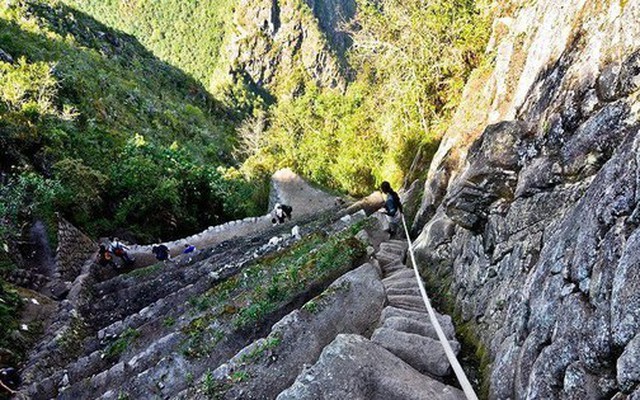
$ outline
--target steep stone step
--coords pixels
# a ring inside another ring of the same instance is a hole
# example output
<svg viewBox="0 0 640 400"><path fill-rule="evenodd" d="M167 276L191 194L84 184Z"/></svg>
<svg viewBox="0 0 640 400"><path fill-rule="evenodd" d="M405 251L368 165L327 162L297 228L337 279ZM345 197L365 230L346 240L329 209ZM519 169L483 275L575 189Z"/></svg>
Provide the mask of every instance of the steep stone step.
<svg viewBox="0 0 640 400"><path fill-rule="evenodd" d="M389 264L393 263L400 260L401 262L401 258L397 255L393 253L389 253L384 251L378 251L375 255L375 257L378 261L380 265L383 269Z"/></svg>
<svg viewBox="0 0 640 400"><path fill-rule="evenodd" d="M383 275L385 278L390 276L399 271L401 271L407 269L406 266L399 261L396 262L391 264L390 264L385 267Z"/></svg>
<svg viewBox="0 0 640 400"><path fill-rule="evenodd" d="M419 288L415 285L411 286L401 287L392 286L386 289L387 296L421 296Z"/></svg>
<svg viewBox="0 0 640 400"><path fill-rule="evenodd" d="M380 345L422 373L443 377L449 375L450 371L450 366L443 348L439 341L429 337L382 327L375 330L371 338L371 341ZM459 352L460 346L457 341L450 341L451 346L456 354Z"/></svg>
<svg viewBox="0 0 640 400"><path fill-rule="evenodd" d="M398 256L398 258L402 259L406 256L406 252L409 245L405 242L391 241L387 241L380 244L380 251L390 254L394 254Z"/></svg>
<svg viewBox="0 0 640 400"><path fill-rule="evenodd" d="M409 319L430 324L430 320L428 314L425 312L419 312L397 308L392 306L386 306L382 312L381 317L381 324L384 325L387 319L397 317ZM455 340L455 329L450 316L436 313L436 317L446 337L450 340Z"/></svg>
<svg viewBox="0 0 640 400"><path fill-rule="evenodd" d="M417 288L417 284L414 276L413 278L406 278L398 279L390 281L387 281L384 285L386 289L396 289L400 290L405 289L413 289Z"/></svg>
<svg viewBox="0 0 640 400"><path fill-rule="evenodd" d="M432 338L432 339L439 340L435 329L430 322L416 321L418 320L402 317L390 317L383 322L381 327L395 330L401 332L410 333Z"/></svg>
<svg viewBox="0 0 640 400"><path fill-rule="evenodd" d="M392 245L400 246L404 246L405 250L408 248L408 244L406 240L396 239L391 239L385 242L388 243Z"/></svg>
<svg viewBox="0 0 640 400"><path fill-rule="evenodd" d="M361 336L355 335L338 335L334 341L324 349L317 363L299 375L294 384L278 396L276 400L309 400L328 399L371 400L461 400L465 398L463 392L458 389L448 386L429 377L421 374L390 352Z"/></svg>
<svg viewBox="0 0 640 400"><path fill-rule="evenodd" d="M421 296L417 295L388 295L387 297L390 305L400 308L415 311L425 312L427 311L423 300Z"/></svg>
<svg viewBox="0 0 640 400"><path fill-rule="evenodd" d="M395 272L389 276L384 278L382 281L386 288L390 284L400 282L404 282L411 281L415 286L416 282L415 274L413 270L408 268L406 269L402 269Z"/></svg>

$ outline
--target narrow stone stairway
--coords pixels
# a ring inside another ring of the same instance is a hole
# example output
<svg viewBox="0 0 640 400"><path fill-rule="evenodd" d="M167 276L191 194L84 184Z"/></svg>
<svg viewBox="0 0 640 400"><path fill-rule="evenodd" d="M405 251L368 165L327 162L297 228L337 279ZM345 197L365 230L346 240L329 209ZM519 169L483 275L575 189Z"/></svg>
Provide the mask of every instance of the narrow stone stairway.
<svg viewBox="0 0 640 400"><path fill-rule="evenodd" d="M198 255L174 262L162 262L125 273L112 275L91 262L85 265L85 273L75 282L68 299L61 303L57 321L32 354L22 373L24 385L17 397L33 399L126 398L170 398L193 385L194 379L217 367L250 342L269 332L271 319L278 320L300 302L318 293L337 277L353 267L345 264L291 291L287 297L273 300L270 308L255 317L235 304L250 304L246 294L260 288L261 270L250 267L264 258L275 257L285 249L294 246L298 239L289 233L293 226L282 226L260 234L223 242L201 251ZM333 210L323 215L298 221L301 235L321 241L344 230L364 217L363 211L340 219ZM242 318L249 314L248 322Z"/></svg>
<svg viewBox="0 0 640 400"><path fill-rule="evenodd" d="M340 277L321 294L287 315L274 325L269 334L245 347L218 368L209 370L197 379L196 384L177 395L179 399L205 398L228 399L386 399L464 399L463 392L442 382L451 372L448 362L421 299L413 271L404 264L407 248L407 242L387 239L377 244L375 236L383 235L381 226L374 224L373 228L358 233L357 237L368 245L371 257L368 262ZM450 316L438 315L439 321L456 353L460 347L455 338L455 332Z"/></svg>

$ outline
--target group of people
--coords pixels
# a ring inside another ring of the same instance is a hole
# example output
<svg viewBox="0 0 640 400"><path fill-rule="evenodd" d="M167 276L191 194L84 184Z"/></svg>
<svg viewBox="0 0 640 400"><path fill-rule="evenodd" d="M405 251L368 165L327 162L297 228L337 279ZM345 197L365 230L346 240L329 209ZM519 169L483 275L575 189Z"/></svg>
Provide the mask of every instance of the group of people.
<svg viewBox="0 0 640 400"><path fill-rule="evenodd" d="M119 265L114 261L114 257L119 257L122 261L121 265L128 266L133 265L135 258L131 257L128 253L129 248L116 238L109 238L109 243L104 244L100 244L97 256L97 263L102 266L110 266L114 268L119 268ZM161 243L152 247L152 252L159 261L171 260L171 251L166 245ZM195 252L197 250L195 246L190 244L185 244L182 254L187 254Z"/></svg>
<svg viewBox="0 0 640 400"><path fill-rule="evenodd" d="M171 260L171 254L170 250L166 245L161 243L152 247L152 252L155 256L157 260L162 261ZM188 244L184 244L184 248L181 254L187 254L195 252L198 249L194 245Z"/></svg>
<svg viewBox="0 0 640 400"><path fill-rule="evenodd" d="M403 209L399 196L392 188L388 181L384 181L379 188L386 197L383 207L379 211L386 215L389 225L388 232L392 235L396 234L400 226ZM101 244L98 253L97 260L98 264L105 266L109 265L118 269L118 265L114 262L114 256L122 259L123 265L128 266L133 264L135 260L128 255L129 248L119 241L117 237L110 238L109 244ZM293 208L287 204L276 203L271 213L272 218L271 221L274 226L282 224L291 219ZM158 244L153 246L151 251L159 261L171 260L171 250L164 244ZM196 247L190 244L185 244L182 254L188 254L196 251Z"/></svg>
<svg viewBox="0 0 640 400"><path fill-rule="evenodd" d="M100 244L97 257L98 264L102 266L111 266L118 269L118 264L115 263L114 256L119 257L122 261L124 266L132 265L135 261L135 259L129 256L128 252L129 248L125 245L116 237L109 238L109 244Z"/></svg>

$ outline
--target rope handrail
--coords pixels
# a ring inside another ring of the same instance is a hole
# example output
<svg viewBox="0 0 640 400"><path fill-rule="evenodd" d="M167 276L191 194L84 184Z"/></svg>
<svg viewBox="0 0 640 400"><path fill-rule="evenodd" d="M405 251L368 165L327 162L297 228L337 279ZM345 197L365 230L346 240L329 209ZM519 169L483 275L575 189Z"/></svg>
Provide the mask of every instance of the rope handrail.
<svg viewBox="0 0 640 400"><path fill-rule="evenodd" d="M460 384L465 395L468 400L479 400L465 373L457 359L441 326L437 319L428 297L418 270L407 225L405 219L404 214L401 213L404 230L409 247L408 248L416 278L422 297L432 324L435 329L439 339L443 347L448 360Z"/></svg>

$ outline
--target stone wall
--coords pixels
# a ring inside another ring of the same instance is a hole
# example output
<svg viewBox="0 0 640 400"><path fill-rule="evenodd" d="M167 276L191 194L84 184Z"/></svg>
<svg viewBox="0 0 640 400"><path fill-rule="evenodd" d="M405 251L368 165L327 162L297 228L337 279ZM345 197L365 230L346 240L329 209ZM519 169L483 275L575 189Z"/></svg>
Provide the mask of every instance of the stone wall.
<svg viewBox="0 0 640 400"><path fill-rule="evenodd" d="M58 246L56 252L56 262L58 270L56 278L72 282L79 276L85 263L97 250L97 244L86 235L58 214Z"/></svg>

